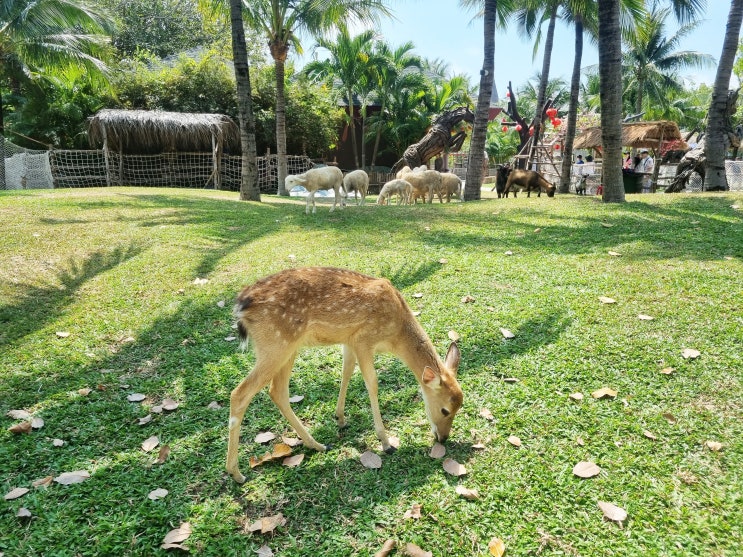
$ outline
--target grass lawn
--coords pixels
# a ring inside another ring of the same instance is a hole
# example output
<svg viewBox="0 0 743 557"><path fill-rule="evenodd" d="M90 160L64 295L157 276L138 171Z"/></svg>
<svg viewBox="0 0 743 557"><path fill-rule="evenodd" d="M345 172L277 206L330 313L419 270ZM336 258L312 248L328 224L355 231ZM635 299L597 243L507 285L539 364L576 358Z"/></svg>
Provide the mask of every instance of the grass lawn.
<svg viewBox="0 0 743 557"><path fill-rule="evenodd" d="M504 542L507 556L743 555L743 194L635 195L619 206L572 195L405 207L368 205L329 213L327 203L307 217L302 200L264 196L262 203L239 202L234 192L113 188L0 193L0 491L29 488L25 495L0 501L0 556L165 555L160 545L168 531L188 521L193 532L184 543L193 555L254 556L264 544L276 555L373 555L389 539L418 546L441 557L489 555L488 544L495 536ZM389 354L377 356L382 416L401 446L393 456L381 453L360 373L352 379L346 413L350 428L338 433L333 414L340 378L341 350L337 347L312 348L299 353L290 391L305 398L292 406L318 441L334 445L326 454L295 448L306 457L297 468L273 461L251 470L247 460L274 447L254 442L259 432L296 436L263 390L249 406L242 429L241 464L248 481L239 486L224 472L230 392L253 366L253 353L239 351L232 326L232 302L242 286L288 266L333 265L389 278L404 295L443 357L452 330L461 336L460 382L466 399L455 421L446 456L466 466L466 476L452 477L430 453L432 438L414 375ZM80 484L33 487L33 481L82 469L91 476ZM16 435L8 429L24 422L5 413L24 409L44 426ZM268 533L250 533L252 523L280 512L287 522ZM617 504L629 514L622 523L605 520L598 502ZM573 475L573 467L584 460L598 464L601 473L586 480ZM382 468L366 469L358 457L368 449L381 454ZM480 498L470 501L455 493L458 485L477 490ZM590 394L608 386L617 396L597 399ZM146 453L141 444L154 435L161 445ZM179 404L175 410L156 412L167 397ZM154 464L162 444L171 448L163 464ZM422 505L420 519L404 517L415 503ZM169 490L161 500L147 498L154 489ZM684 349L697 349L699 358L683 358Z"/></svg>

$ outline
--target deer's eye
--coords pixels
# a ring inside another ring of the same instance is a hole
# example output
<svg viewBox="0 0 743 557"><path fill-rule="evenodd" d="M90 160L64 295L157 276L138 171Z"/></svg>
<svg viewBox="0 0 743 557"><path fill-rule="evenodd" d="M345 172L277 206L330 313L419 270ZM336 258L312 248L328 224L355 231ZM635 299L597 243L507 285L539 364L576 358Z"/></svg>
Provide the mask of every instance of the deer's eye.
<svg viewBox="0 0 743 557"><path fill-rule="evenodd" d="M441 412L444 416L448 416L450 415L450 411L447 409L442 407Z"/></svg>

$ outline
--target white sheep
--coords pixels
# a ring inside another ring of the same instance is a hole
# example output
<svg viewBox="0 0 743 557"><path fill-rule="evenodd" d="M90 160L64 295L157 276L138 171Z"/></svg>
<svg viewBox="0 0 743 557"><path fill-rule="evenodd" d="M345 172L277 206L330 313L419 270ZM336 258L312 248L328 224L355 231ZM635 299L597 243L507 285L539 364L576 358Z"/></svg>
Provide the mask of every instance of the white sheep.
<svg viewBox="0 0 743 557"><path fill-rule="evenodd" d="M316 212L314 197L316 191L321 189L326 190L333 189L335 194L333 206L329 211L333 211L338 203L343 210L345 204L343 198L346 193L342 191L343 183L343 174L341 170L333 165L311 169L302 174L296 175L288 175L285 180L286 189L290 192L293 187L300 186L304 187L309 193L306 202L306 215L310 212L310 203L312 206L312 214Z"/></svg>
<svg viewBox="0 0 743 557"><path fill-rule="evenodd" d="M350 194L353 190L356 203L359 206L359 201L357 195L357 191L361 197L360 205L364 205L366 195L368 190L369 182L369 175L363 170L360 169L349 172L343 179L343 184L346 194Z"/></svg>
<svg viewBox="0 0 743 557"><path fill-rule="evenodd" d="M446 197L446 202L449 203L451 199L452 195L461 201L461 191L462 183L460 178L456 174L449 172L441 173L441 194Z"/></svg>
<svg viewBox="0 0 743 557"><path fill-rule="evenodd" d="M408 204L412 193L412 186L408 181L401 179L394 179L384 184L379 194L377 201L379 205L389 204L389 201L392 195L397 195L397 205L404 204Z"/></svg>
<svg viewBox="0 0 743 557"><path fill-rule="evenodd" d="M419 196L425 202L431 203L433 199L434 194L438 194L440 200L442 203L441 188L441 173L435 170L421 170L420 167L414 170L410 170L407 166L400 171L401 177L412 184L413 192L411 202L414 204Z"/></svg>

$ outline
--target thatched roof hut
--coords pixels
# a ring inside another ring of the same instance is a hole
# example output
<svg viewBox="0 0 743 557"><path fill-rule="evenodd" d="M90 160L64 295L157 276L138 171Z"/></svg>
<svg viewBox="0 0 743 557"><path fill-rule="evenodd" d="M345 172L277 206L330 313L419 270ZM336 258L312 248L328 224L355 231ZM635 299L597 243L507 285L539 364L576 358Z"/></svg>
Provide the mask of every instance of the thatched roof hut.
<svg viewBox="0 0 743 557"><path fill-rule="evenodd" d="M215 149L239 152L239 130L235 122L228 116L217 114L181 113L160 111L104 109L90 119L88 130L89 141L93 147L125 154L152 154L166 152L211 152Z"/></svg>
<svg viewBox="0 0 743 557"><path fill-rule="evenodd" d="M683 143L683 139L676 123L671 121L647 121L643 122L622 123L622 145L637 148L651 148L659 150L663 142L676 141ZM602 142L601 127L593 127L585 130L580 134L576 136L573 147L579 149L601 148ZM676 149L683 149L684 145L679 145Z"/></svg>

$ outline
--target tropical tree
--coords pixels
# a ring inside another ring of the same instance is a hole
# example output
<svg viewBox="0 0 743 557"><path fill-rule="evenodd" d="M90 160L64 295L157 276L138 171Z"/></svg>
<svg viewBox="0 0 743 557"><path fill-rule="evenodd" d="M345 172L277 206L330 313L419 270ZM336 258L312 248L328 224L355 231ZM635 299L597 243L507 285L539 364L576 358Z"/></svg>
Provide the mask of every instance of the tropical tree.
<svg viewBox="0 0 743 557"><path fill-rule="evenodd" d="M242 156L241 161L241 175L240 200L260 201L260 191L258 186L257 159L255 136L255 118L253 112L249 65L242 14L242 5L241 0L229 0L233 59L236 82Z"/></svg>
<svg viewBox="0 0 743 557"><path fill-rule="evenodd" d="M285 74L284 68L291 46L299 55L303 52L299 37L301 33L321 35L345 22L356 21L363 23L377 23L379 16L391 15L383 0L252 0L244 3L243 13L246 21L250 27L262 33L267 39L270 52L275 64L276 74L276 132L278 163L278 190L280 195L288 195L284 183L287 173L286 150L286 123Z"/></svg>
<svg viewBox="0 0 743 557"><path fill-rule="evenodd" d="M676 51L682 39L698 27L700 21L693 21L681 26L675 34L667 36L665 30L665 21L670 14L670 8L648 11L636 24L623 30L623 73L628 78L625 84L625 98L634 98L634 113L639 114L649 106L666 106L670 92L679 92L684 88L678 74L679 70L692 67L708 67L714 65L714 59L709 55L693 51Z"/></svg>
<svg viewBox="0 0 743 557"><path fill-rule="evenodd" d="M726 176L724 163L726 151L725 130L730 108L728 104L730 82L738 44L738 40L743 20L743 0L731 0L731 4L727 24L723 47L716 75L709 112L707 135L705 143L705 152L707 165L705 181L705 189L729 189Z"/></svg>
<svg viewBox="0 0 743 557"><path fill-rule="evenodd" d="M50 73L55 69L72 64L81 65L94 72L105 72L107 68L104 62L108 47L107 35L112 30L107 17L84 2L68 0L4 0L0 5L0 83L0 142L4 141L2 85L6 80L11 79L10 87L17 93L20 83L19 76L38 76L40 72ZM4 164L0 164L0 189L5 189L5 173ZM0 157L5 147L0 143Z"/></svg>

